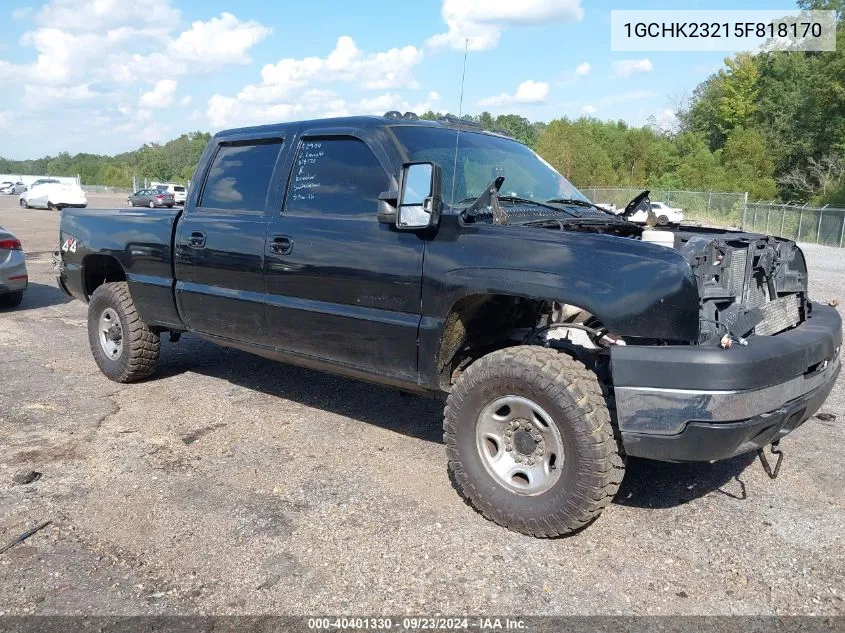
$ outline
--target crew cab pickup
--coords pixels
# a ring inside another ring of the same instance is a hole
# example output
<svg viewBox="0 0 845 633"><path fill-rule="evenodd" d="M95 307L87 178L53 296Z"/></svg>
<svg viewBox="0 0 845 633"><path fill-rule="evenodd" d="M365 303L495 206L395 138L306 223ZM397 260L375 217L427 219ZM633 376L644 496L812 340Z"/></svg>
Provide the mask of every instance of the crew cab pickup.
<svg viewBox="0 0 845 633"><path fill-rule="evenodd" d="M460 492L487 518L528 535L553 536L572 532L592 522L615 495L623 476L626 455L672 461L718 460L774 443L814 414L831 391L840 369L841 319L835 308L809 300L803 252L790 240L750 233L681 226L664 235L598 208L526 145L457 120L422 121L412 114L389 113L383 117L353 117L236 129L217 133L200 159L184 209L63 210L61 221L59 283L68 294L88 303L88 335L94 358L104 374L119 383L142 380L154 372L165 332L175 341L184 332L274 359L425 394L446 394L444 437L450 469ZM630 203L627 216L649 204L646 191Z"/></svg>

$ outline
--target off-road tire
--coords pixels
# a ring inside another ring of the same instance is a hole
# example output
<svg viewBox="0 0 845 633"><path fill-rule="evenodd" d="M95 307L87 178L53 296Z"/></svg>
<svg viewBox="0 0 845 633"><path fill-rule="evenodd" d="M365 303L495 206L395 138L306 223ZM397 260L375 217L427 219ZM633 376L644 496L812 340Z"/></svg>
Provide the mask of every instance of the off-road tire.
<svg viewBox="0 0 845 633"><path fill-rule="evenodd" d="M126 282L112 282L104 284L97 288L91 297L88 310L88 325L89 343L95 360L103 374L113 381L124 383L136 382L147 378L155 371L160 353L160 337L150 330L137 313ZM109 307L118 314L122 331L123 346L119 358L110 359L105 353L100 342L99 321L102 314Z"/></svg>
<svg viewBox="0 0 845 633"><path fill-rule="evenodd" d="M15 291L7 293L0 294L0 307L7 308L19 306L22 301L23 297L23 291Z"/></svg>
<svg viewBox="0 0 845 633"><path fill-rule="evenodd" d="M519 346L493 352L470 365L461 375L453 386L445 407L444 435L450 470L455 484L462 496L486 518L511 530L536 537L554 537L573 533L590 524L613 499L622 481L625 466L619 443L615 436L607 406L597 377L581 363L555 350L534 346ZM505 488L488 473L476 445L476 427L481 410L495 400L508 394L531 399L548 413L559 430L564 449L563 472L553 487L535 496L520 495Z"/></svg>

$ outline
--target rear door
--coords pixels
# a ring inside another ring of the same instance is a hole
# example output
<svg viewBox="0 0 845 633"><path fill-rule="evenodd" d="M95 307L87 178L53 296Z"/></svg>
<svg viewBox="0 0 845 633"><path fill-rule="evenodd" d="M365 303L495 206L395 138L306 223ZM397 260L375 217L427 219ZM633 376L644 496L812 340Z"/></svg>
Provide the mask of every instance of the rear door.
<svg viewBox="0 0 845 633"><path fill-rule="evenodd" d="M275 213L268 228L266 269L268 329L276 346L282 350L392 376L415 377L417 370L417 338L420 315L421 282L424 242L416 233L396 231L377 221L378 196L392 188L388 157L379 144L366 142L352 133L327 135L325 130L318 134L305 132L288 160L290 174L282 213Z"/></svg>
<svg viewBox="0 0 845 633"><path fill-rule="evenodd" d="M267 335L264 303L264 247L269 217L267 209L276 166L284 140L277 137L220 142L205 174L194 206L188 205L179 222L176 234L176 295L180 312L190 328L198 332L249 343L262 344L267 343Z"/></svg>

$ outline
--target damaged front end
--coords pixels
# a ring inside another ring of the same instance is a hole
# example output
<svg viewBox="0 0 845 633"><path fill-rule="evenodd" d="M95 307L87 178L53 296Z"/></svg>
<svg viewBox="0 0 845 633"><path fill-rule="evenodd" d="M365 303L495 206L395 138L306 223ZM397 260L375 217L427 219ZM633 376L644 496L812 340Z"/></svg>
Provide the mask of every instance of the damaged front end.
<svg viewBox="0 0 845 633"><path fill-rule="evenodd" d="M692 268L699 288L701 310L699 343L704 344L716 340L735 340L743 343L751 334L765 336L774 335L797 326L806 320L809 307L807 296L807 270L803 254L794 242L778 238L739 233L716 238L705 235L679 235L681 242L679 249Z"/></svg>
<svg viewBox="0 0 845 633"><path fill-rule="evenodd" d="M807 266L801 250L790 240L745 233L700 229L678 230L674 248L684 256L694 273L700 296L700 329L698 345L612 347L611 364L618 427L628 455L668 461L707 461L721 459L774 444L813 415L827 398L840 372L841 319L834 307L811 303L807 295ZM769 473L776 476L777 466Z"/></svg>

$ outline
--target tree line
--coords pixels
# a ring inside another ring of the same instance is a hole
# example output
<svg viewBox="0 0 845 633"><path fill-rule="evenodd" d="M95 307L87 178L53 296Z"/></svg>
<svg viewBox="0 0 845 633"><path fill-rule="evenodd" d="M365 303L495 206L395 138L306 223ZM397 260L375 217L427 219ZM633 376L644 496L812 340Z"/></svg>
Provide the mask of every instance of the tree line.
<svg viewBox="0 0 845 633"><path fill-rule="evenodd" d="M726 58L724 66L700 84L689 98L677 107L674 122L668 129L652 119L644 126L631 126L622 121L601 121L591 117L555 119L549 122L531 121L518 114L494 115L488 112L463 116L489 130L503 132L530 146L578 186L701 190L749 192L751 198L845 205L845 0L798 0L799 8L834 9L838 16L836 52L774 52L755 54L739 54ZM13 161L0 158L0 173L27 173L66 176L80 175L83 183L123 187L131 186L133 178L188 182L210 135L196 131L162 144L147 144L137 150L115 156L64 153L30 161ZM421 117L434 120L443 115L429 110Z"/></svg>
<svg viewBox="0 0 845 633"><path fill-rule="evenodd" d="M113 156L82 153L71 155L67 152L32 160L15 161L0 157L0 173L60 176L80 176L82 184L127 188L132 187L134 175L139 181L152 180L187 183L191 178L201 155L211 138L211 133L196 131L185 134L164 144L146 144L137 150Z"/></svg>

